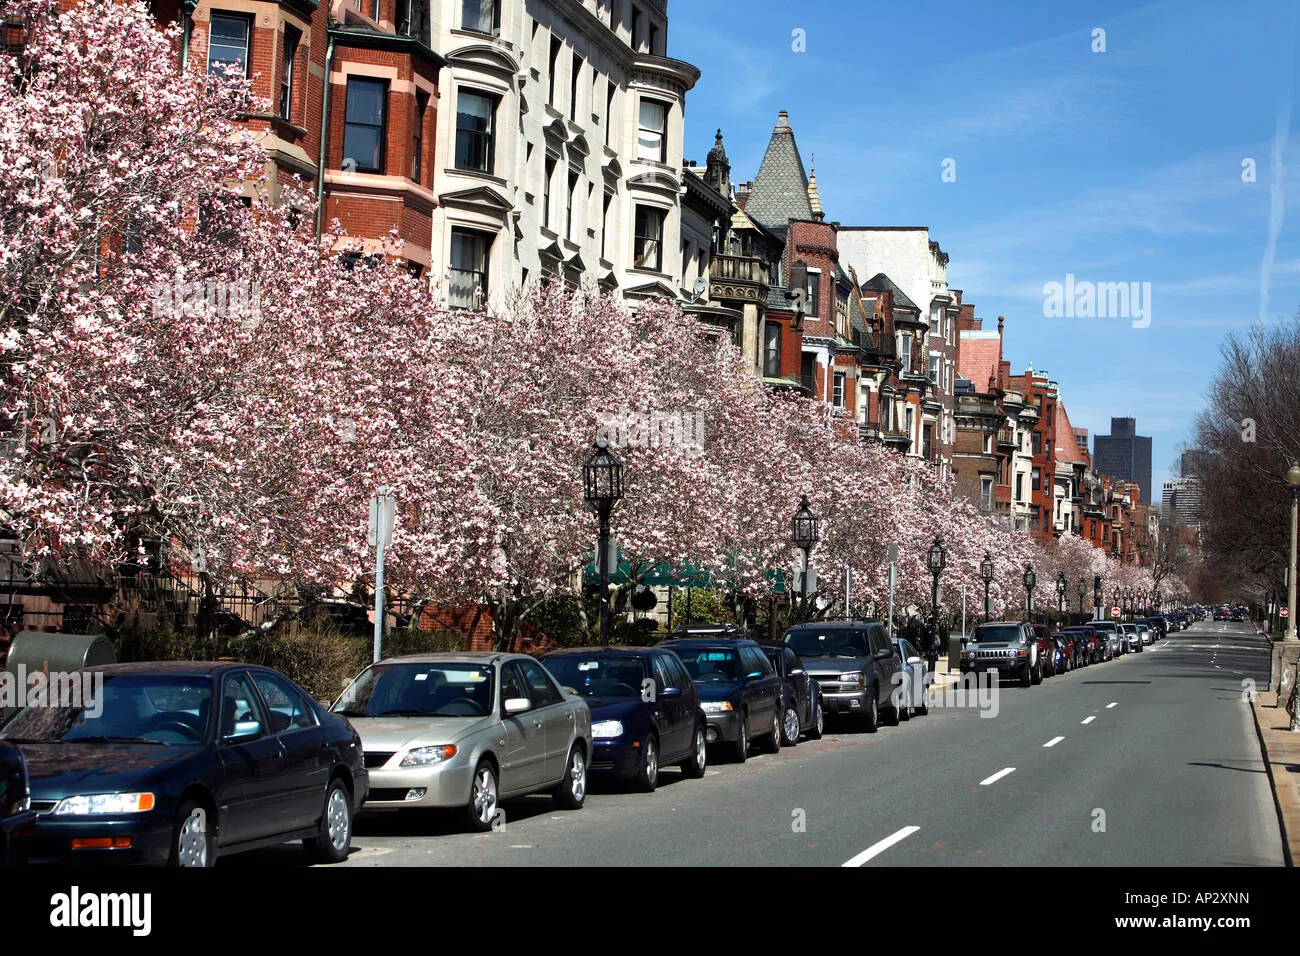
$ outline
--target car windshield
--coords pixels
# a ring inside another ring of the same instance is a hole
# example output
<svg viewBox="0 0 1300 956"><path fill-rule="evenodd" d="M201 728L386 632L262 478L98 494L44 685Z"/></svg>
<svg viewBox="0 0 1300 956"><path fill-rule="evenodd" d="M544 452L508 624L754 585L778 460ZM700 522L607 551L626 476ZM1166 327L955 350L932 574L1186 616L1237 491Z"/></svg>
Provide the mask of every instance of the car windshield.
<svg viewBox="0 0 1300 956"><path fill-rule="evenodd" d="M641 696L646 675L643 660L633 657L593 655L589 656L563 655L545 659L544 665L561 685L572 690L585 697L607 697L632 698Z"/></svg>
<svg viewBox="0 0 1300 956"><path fill-rule="evenodd" d="M1022 632L1021 626L1013 624L996 624L992 625L981 625L977 627L971 639L971 643L1005 643L1018 641Z"/></svg>
<svg viewBox="0 0 1300 956"><path fill-rule="evenodd" d="M381 717L388 716L477 718L491 714L493 698L493 667L466 662L388 662L370 666L348 687L332 708L333 712L349 717Z"/></svg>
<svg viewBox="0 0 1300 956"><path fill-rule="evenodd" d="M673 648L684 664L693 681L709 683L737 681L741 680L741 667L738 653L734 649L722 648Z"/></svg>
<svg viewBox="0 0 1300 956"><path fill-rule="evenodd" d="M101 687L95 679L80 706L29 706L15 716L0 732L0 737L16 741L119 743L170 745L193 745L206 740L213 694L211 678L203 676L177 676L161 674L116 674L103 676ZM68 685L80 690L79 682L73 681ZM73 696L68 703L78 703Z"/></svg>
<svg viewBox="0 0 1300 956"><path fill-rule="evenodd" d="M845 628L827 628L793 630L786 635L785 643L802 656L811 658L824 657L854 657L867 656L868 652L865 632L857 629Z"/></svg>

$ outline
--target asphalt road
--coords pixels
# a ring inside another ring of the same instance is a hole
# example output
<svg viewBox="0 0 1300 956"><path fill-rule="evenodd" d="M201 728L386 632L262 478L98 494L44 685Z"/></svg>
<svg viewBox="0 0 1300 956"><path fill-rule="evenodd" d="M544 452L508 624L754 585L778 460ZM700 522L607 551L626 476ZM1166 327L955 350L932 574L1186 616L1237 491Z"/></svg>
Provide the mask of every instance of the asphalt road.
<svg viewBox="0 0 1300 956"><path fill-rule="evenodd" d="M1246 696L1249 680L1268 685L1268 646L1248 625L1201 622L1136 654L1053 678L1031 688L1001 686L991 707L931 707L930 714L872 734L833 731L775 755L754 754L746 764L713 764L702 781L665 770L655 794L624 793L595 783L583 811L557 812L547 796L504 803L506 824L498 831L474 836L461 831L453 814L373 812L358 818L352 856L343 866L602 865L724 866L729 865L1062 865L1283 865L1281 836ZM303 863L301 848L285 846L229 858L223 866Z"/></svg>

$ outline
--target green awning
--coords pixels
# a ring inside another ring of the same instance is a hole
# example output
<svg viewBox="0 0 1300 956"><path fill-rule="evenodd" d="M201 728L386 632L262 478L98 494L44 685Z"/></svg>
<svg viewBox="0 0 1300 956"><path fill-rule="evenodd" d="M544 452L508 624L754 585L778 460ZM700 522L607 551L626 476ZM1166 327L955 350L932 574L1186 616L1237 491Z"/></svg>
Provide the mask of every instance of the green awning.
<svg viewBox="0 0 1300 956"><path fill-rule="evenodd" d="M689 588L725 588L730 586L730 581L724 576L717 576L689 565L682 568L674 568L666 562L662 562L641 574L638 582L644 586ZM620 551L620 560L615 568L610 570L610 585L624 585L632 582L632 567L630 562L622 560ZM585 584L599 584L599 573L593 556L582 572ZM783 571L777 570L767 572L768 579L774 581L773 590L779 594L785 591Z"/></svg>

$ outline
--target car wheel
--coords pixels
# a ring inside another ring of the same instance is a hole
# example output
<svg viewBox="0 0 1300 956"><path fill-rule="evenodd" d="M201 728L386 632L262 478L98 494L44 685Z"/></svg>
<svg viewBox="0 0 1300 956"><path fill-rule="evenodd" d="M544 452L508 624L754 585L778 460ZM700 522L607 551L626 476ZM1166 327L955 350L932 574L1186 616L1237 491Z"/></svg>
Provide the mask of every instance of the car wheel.
<svg viewBox="0 0 1300 956"><path fill-rule="evenodd" d="M215 857L211 819L207 809L194 801L186 801L179 809L175 821L169 865L179 867L210 867L215 865Z"/></svg>
<svg viewBox="0 0 1300 956"><path fill-rule="evenodd" d="M887 726L895 726L899 725L901 718L900 711L901 705L897 706L886 706L881 709L881 714L882 722Z"/></svg>
<svg viewBox="0 0 1300 956"><path fill-rule="evenodd" d="M738 735L738 739L733 745L732 755L736 763L743 763L747 760L749 747L748 713L743 709L740 713Z"/></svg>
<svg viewBox="0 0 1300 956"><path fill-rule="evenodd" d="M496 772L489 761L483 760L477 766L472 782L470 798L466 806L466 814L471 828L478 832L486 832L492 829L495 818L499 791Z"/></svg>
<svg viewBox="0 0 1300 956"><path fill-rule="evenodd" d="M646 735L641 747L641 763L635 779L636 790L646 793L653 792L657 786L659 770L659 756L657 746L657 739L653 733Z"/></svg>
<svg viewBox="0 0 1300 956"><path fill-rule="evenodd" d="M1036 685L1042 683L1043 679L1042 663L1040 661L1030 669L1030 679L1031 683Z"/></svg>
<svg viewBox="0 0 1300 956"><path fill-rule="evenodd" d="M874 687L869 698L867 710L862 716L862 728L865 732L874 733L878 730L879 724L879 717L877 693Z"/></svg>
<svg viewBox="0 0 1300 956"><path fill-rule="evenodd" d="M901 693L898 714L899 720L906 721L910 719L915 709L913 706L903 704L901 701Z"/></svg>
<svg viewBox="0 0 1300 956"><path fill-rule="evenodd" d="M587 765L581 747L574 745L570 752L565 774L553 794L556 805L563 809L570 810L581 809L584 804L587 791Z"/></svg>
<svg viewBox="0 0 1300 956"><path fill-rule="evenodd" d="M707 766L707 749L705 732L703 727L697 726L694 732L692 747L692 757L681 765L681 769L686 777L697 779L704 776Z"/></svg>
<svg viewBox="0 0 1300 956"><path fill-rule="evenodd" d="M769 734L764 734L762 745L763 753L778 753L781 748L783 708L779 705L773 710L772 721L772 728Z"/></svg>
<svg viewBox="0 0 1300 956"><path fill-rule="evenodd" d="M822 738L825 728L825 715L823 706L819 698L816 707L813 725L808 733L809 739L816 740Z"/></svg>
<svg viewBox="0 0 1300 956"><path fill-rule="evenodd" d="M786 706L782 720L782 743L786 746L796 746L799 740L801 727L798 712L793 706Z"/></svg>
<svg viewBox="0 0 1300 956"><path fill-rule="evenodd" d="M914 708L915 712L918 716L923 716L927 715L929 710L927 697L928 689L923 689L922 694L922 703Z"/></svg>
<svg viewBox="0 0 1300 956"><path fill-rule="evenodd" d="M303 841L310 856L317 862L328 863L342 862L348 856L353 827L353 808L349 793L342 780L333 780L327 792L318 836Z"/></svg>
<svg viewBox="0 0 1300 956"><path fill-rule="evenodd" d="M1027 662L1021 679L1021 687L1030 687L1034 683L1033 678L1033 669Z"/></svg>

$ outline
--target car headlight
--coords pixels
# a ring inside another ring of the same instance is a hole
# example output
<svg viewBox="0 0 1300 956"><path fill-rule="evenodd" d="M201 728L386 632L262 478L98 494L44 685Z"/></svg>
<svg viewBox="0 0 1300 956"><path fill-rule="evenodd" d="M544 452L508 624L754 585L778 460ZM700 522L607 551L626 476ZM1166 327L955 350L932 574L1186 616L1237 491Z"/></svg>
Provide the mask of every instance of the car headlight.
<svg viewBox="0 0 1300 956"><path fill-rule="evenodd" d="M438 745L412 749L400 762L399 767L414 767L431 765L447 761L454 757L459 749L454 745Z"/></svg>
<svg viewBox="0 0 1300 956"><path fill-rule="evenodd" d="M605 720L592 723L591 734L593 738L600 739L616 738L624 735L624 726L621 721L613 720Z"/></svg>
<svg viewBox="0 0 1300 956"><path fill-rule="evenodd" d="M30 792L17 802L14 811L15 814L23 813L27 811L31 808L31 803Z"/></svg>
<svg viewBox="0 0 1300 956"><path fill-rule="evenodd" d="M714 714L734 711L734 707L732 703L728 701L718 701L716 702L701 702L701 709L707 714Z"/></svg>
<svg viewBox="0 0 1300 956"><path fill-rule="evenodd" d="M149 792L80 795L64 798L55 807L52 815L117 815L144 812L154 809L155 804L155 795Z"/></svg>
<svg viewBox="0 0 1300 956"><path fill-rule="evenodd" d="M838 678L839 683L856 683L860 687L865 687L865 677L862 671L855 671L841 674Z"/></svg>
<svg viewBox="0 0 1300 956"><path fill-rule="evenodd" d="M1021 648L1018 652L1018 656L1024 657L1029 655L1029 648Z"/></svg>

